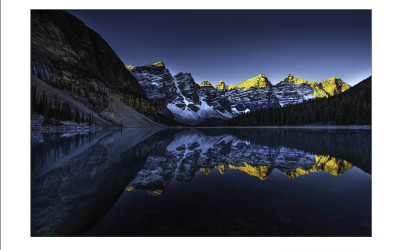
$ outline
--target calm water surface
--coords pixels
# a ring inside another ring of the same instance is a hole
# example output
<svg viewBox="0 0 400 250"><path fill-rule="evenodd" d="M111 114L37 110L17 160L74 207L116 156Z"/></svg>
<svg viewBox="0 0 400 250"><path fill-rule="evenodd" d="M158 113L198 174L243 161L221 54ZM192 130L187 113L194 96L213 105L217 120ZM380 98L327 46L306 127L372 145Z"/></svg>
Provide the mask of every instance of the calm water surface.
<svg viewBox="0 0 400 250"><path fill-rule="evenodd" d="M371 130L305 129L226 128L199 129L137 129L107 130L87 133L69 134L54 133L34 136L43 142L32 144L31 217L31 236L258 236L371 236Z"/></svg>

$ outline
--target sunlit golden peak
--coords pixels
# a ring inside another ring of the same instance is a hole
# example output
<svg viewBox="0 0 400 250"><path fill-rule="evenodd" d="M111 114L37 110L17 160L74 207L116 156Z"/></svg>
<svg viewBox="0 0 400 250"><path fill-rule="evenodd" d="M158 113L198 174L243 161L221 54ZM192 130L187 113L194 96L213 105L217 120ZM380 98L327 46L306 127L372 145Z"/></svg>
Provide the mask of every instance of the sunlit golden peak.
<svg viewBox="0 0 400 250"><path fill-rule="evenodd" d="M336 77L332 77L325 81L322 81L320 85L322 85L315 88L314 96L317 97L326 97L333 96L333 95L341 93L349 89L350 89L350 85L349 85L341 80L340 78ZM324 91L319 91L319 89L323 90Z"/></svg>
<svg viewBox="0 0 400 250"><path fill-rule="evenodd" d="M297 85L297 84L308 83L308 81L304 79L298 78L291 74L287 74L289 75L284 79L283 80L284 82L288 82L293 83Z"/></svg>
<svg viewBox="0 0 400 250"><path fill-rule="evenodd" d="M285 173L290 179L294 179L298 177L298 176L305 175L310 173L323 172L331 174L337 176L335 175L340 175L347 171L348 170L353 167L353 165L345 160L343 160L327 155L315 155L315 165L308 169L296 168L289 172L285 172Z"/></svg>
<svg viewBox="0 0 400 250"><path fill-rule="evenodd" d="M265 74L259 74L259 75L253 78L247 80L238 84L234 85L230 85L228 86L228 90L239 88L243 89L243 91L245 91L251 88L266 88L271 86L271 84L267 78Z"/></svg>
<svg viewBox="0 0 400 250"><path fill-rule="evenodd" d="M226 171L226 169L232 169L241 171L246 173L249 175L257 177L261 180L266 180L268 177L268 170L271 168L268 166L252 166L244 162L244 166L238 166L231 164L225 164L227 165L222 164L213 167L216 169L221 173L219 174L224 174ZM212 168L200 168L200 171L207 175L212 171Z"/></svg>
<svg viewBox="0 0 400 250"><path fill-rule="evenodd" d="M222 81L218 81L220 82L215 86L215 88L223 90L224 89L226 89L226 83L225 85L224 81L220 80Z"/></svg>
<svg viewBox="0 0 400 250"><path fill-rule="evenodd" d="M130 70L134 68L135 67L131 65L127 65L126 68L126 69Z"/></svg>
<svg viewBox="0 0 400 250"><path fill-rule="evenodd" d="M207 80L203 81L203 82L198 85L202 87L207 86L212 86L211 83Z"/></svg>
<svg viewBox="0 0 400 250"><path fill-rule="evenodd" d="M261 78L259 77L266 78L267 78L265 74L260 74L256 77Z"/></svg>
<svg viewBox="0 0 400 250"><path fill-rule="evenodd" d="M351 87L340 79L341 78L335 77L329 78L328 80L320 82L316 82L308 81L304 79L298 78L292 75L293 74L288 74L288 75L284 80L283 78L283 82L287 82L292 83L296 85L302 84L306 84L315 90L314 91L313 96L317 98L324 98L338 94L343 92L349 89Z"/></svg>
<svg viewBox="0 0 400 250"><path fill-rule="evenodd" d="M154 60L148 63L150 64L147 65L152 65L160 67L165 67L164 63L160 61L156 60Z"/></svg>
<svg viewBox="0 0 400 250"><path fill-rule="evenodd" d="M268 166L254 166L250 165L245 162L244 161L244 166L236 166L231 164L227 165L229 166L229 169L236 169L246 173L249 175L257 177L261 180L266 180L268 177L268 171L270 167Z"/></svg>

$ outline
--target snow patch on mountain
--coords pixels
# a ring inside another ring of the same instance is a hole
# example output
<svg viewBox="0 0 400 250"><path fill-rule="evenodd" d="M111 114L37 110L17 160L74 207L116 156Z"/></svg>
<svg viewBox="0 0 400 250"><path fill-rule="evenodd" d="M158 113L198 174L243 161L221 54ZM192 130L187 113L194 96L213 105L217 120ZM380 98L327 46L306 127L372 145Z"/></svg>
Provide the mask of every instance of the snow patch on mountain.
<svg viewBox="0 0 400 250"><path fill-rule="evenodd" d="M229 101L224 96L220 97L218 91L211 86L200 87L193 79L190 73L179 73L174 76L163 66L165 65L161 66L150 64L143 66L135 67L129 66L127 68L143 87L149 99L155 103L161 113L168 115L165 111L167 108L171 113L174 119L179 122L194 125L198 124L209 118L226 119L230 119L235 115L231 113L230 106L225 104ZM164 109L160 106L165 105Z"/></svg>
<svg viewBox="0 0 400 250"><path fill-rule="evenodd" d="M157 108L159 112L172 118L179 122L192 125L196 125L210 118L222 119L226 120L234 117L240 114L264 108L279 107L295 104L320 97L330 96L336 93L340 93L348 89L348 85L343 82L338 78L329 79L321 83L307 81L290 75L276 85L272 85L263 73L242 83L234 85L226 85L222 80L214 88L209 81L205 81L199 84L196 84L190 73L179 73L174 76L171 75L169 71L162 62L156 61L143 66L135 67L131 66L127 66L127 68L143 87L147 95Z"/></svg>

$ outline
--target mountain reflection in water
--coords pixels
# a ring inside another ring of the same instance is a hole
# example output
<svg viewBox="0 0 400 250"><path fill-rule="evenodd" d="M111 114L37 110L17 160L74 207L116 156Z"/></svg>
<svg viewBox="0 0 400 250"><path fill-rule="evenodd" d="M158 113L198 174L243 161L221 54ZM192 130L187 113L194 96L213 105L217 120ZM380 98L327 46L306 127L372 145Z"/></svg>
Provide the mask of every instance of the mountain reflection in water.
<svg viewBox="0 0 400 250"><path fill-rule="evenodd" d="M241 140L227 133L222 134L217 136L213 135L207 135L198 130L188 130L176 133L172 141L165 148L154 153L148 156L146 162L134 180L126 187L125 191L131 191L136 189L147 190L157 195L162 194L172 180L175 179L179 181L190 181L198 170L208 175L215 167L222 175L227 170L239 170L249 175L257 177L261 180L266 180L269 176L273 169L278 169L292 179L305 174L319 172L325 172L335 175L340 175L352 167L352 164L344 160L326 155L316 155L300 150L288 148L283 146L279 147L271 147L264 145L253 144L248 141Z"/></svg>
<svg viewBox="0 0 400 250"><path fill-rule="evenodd" d="M371 229L371 130L258 129L210 128L206 129L133 129L113 130L67 136L60 134L47 134L43 142L32 146L32 236L64 236L68 235L161 236L167 235L182 236L235 236L370 236ZM307 217L298 216L309 210ZM208 216L199 215L207 211Z"/></svg>

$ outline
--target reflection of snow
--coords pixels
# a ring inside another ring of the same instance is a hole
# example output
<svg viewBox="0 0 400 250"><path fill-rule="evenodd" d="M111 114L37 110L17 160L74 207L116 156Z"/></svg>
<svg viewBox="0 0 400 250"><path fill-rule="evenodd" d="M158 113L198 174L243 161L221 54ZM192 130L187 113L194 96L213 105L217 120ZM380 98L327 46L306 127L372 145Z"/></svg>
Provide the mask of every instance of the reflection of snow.
<svg viewBox="0 0 400 250"><path fill-rule="evenodd" d="M341 173L342 167L335 163L340 162L336 159L329 161L332 157L326 156L318 156L318 159L326 159L321 166L317 166L316 155L297 149L280 146L270 146L250 143L252 142L240 139L230 134L221 133L214 135L204 130L191 129L175 133L169 144L165 146L162 157L158 151L156 156L150 155L147 160L144 167L130 185L135 189L139 189L151 191L160 190L164 190L173 180L181 182L190 181L195 175L198 170L204 173L210 173L211 169L217 168L223 172L227 169L238 169L250 175L258 176L261 180L266 180L273 169L277 169L292 178L309 173L318 172L322 171L336 173ZM329 170L325 169L325 165L328 165ZM348 164L345 170L352 166Z"/></svg>
<svg viewBox="0 0 400 250"><path fill-rule="evenodd" d="M215 145L222 142L227 143L235 138L231 135L209 136L205 135L201 132L196 131L196 133L190 133L184 132L176 134L173 141L167 146L167 150L171 152L179 152L178 148L185 148L184 154L186 155L188 151L192 151L188 149L192 145L196 145L195 143L199 144L199 146L191 150L199 150L201 154L205 153Z"/></svg>

